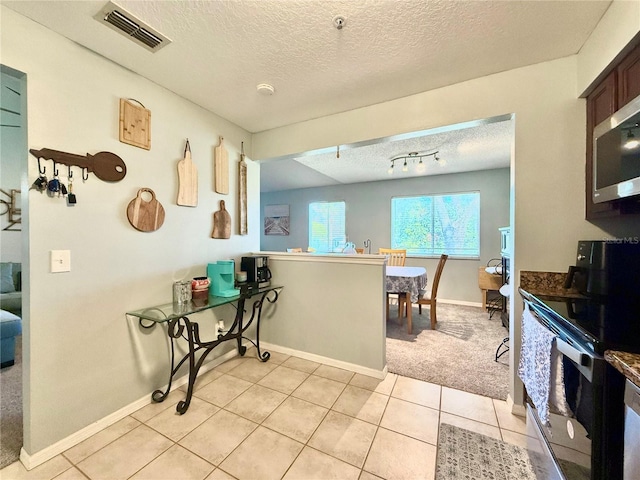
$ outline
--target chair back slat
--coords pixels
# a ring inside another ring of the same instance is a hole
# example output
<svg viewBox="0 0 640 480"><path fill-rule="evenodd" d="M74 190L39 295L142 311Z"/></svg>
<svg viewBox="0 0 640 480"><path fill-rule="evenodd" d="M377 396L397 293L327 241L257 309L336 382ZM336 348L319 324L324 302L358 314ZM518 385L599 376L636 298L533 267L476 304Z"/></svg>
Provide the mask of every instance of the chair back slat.
<svg viewBox="0 0 640 480"><path fill-rule="evenodd" d="M387 256L387 266L404 266L406 257L406 249L397 249L379 248L379 254Z"/></svg>
<svg viewBox="0 0 640 480"><path fill-rule="evenodd" d="M437 295L437 291L440 279L445 263L448 258L448 255L442 254L439 261L434 277L432 284L431 299L435 300Z"/></svg>

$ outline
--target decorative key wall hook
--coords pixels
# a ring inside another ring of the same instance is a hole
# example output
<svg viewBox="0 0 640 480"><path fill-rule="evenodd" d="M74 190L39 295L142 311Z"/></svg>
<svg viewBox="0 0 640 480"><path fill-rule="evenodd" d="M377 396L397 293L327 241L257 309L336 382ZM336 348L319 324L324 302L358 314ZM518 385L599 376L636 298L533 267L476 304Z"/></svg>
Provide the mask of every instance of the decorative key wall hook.
<svg viewBox="0 0 640 480"><path fill-rule="evenodd" d="M49 159L54 161L54 174L56 174L55 163L60 163L69 166L76 166L83 169L83 179L86 180L85 173L88 179L88 172L93 172L99 179L109 182L116 182L122 180L126 174L126 166L123 160L118 156L109 152L99 152L94 155L86 154L85 156L68 153L45 148L40 150L30 149L30 153L38 159L40 173L44 176L44 172L40 168L40 158Z"/></svg>

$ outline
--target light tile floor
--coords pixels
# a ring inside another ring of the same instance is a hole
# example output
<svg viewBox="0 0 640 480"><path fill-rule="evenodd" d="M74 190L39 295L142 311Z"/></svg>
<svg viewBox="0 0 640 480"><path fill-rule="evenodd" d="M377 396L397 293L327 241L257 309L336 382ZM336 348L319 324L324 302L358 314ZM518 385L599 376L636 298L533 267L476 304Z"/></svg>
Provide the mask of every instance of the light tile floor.
<svg viewBox="0 0 640 480"><path fill-rule="evenodd" d="M274 352L266 365L257 359L253 349L244 357L235 357L199 377L189 410L182 417L175 412L176 403L184 397L185 387L172 392L164 402L146 406L31 471L26 471L19 461L0 471L0 480L125 480L223 480L380 479L434 479L439 423L448 423L519 445L525 445L525 419L509 413L506 402L391 374L383 381L337 368Z"/></svg>

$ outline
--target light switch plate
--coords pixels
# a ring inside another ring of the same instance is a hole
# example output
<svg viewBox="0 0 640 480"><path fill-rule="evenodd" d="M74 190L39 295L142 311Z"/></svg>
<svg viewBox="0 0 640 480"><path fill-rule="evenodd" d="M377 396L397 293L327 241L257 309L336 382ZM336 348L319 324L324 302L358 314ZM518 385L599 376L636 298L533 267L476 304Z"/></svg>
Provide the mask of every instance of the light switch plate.
<svg viewBox="0 0 640 480"><path fill-rule="evenodd" d="M70 250L51 250L51 273L70 272Z"/></svg>

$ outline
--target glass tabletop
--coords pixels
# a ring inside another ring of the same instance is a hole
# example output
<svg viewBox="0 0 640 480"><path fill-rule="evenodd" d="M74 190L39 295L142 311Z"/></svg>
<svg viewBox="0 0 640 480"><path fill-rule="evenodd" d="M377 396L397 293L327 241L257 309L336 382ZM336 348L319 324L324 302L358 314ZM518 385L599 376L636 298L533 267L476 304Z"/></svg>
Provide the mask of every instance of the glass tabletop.
<svg viewBox="0 0 640 480"><path fill-rule="evenodd" d="M127 312L125 314L160 323L165 322L209 309L238 301L242 295L237 295L230 297L225 297L209 295L210 296L200 299L193 299L188 303L181 305L170 303L149 307ZM282 289L282 286L275 286L271 286L247 290L244 298L250 298L274 290Z"/></svg>

